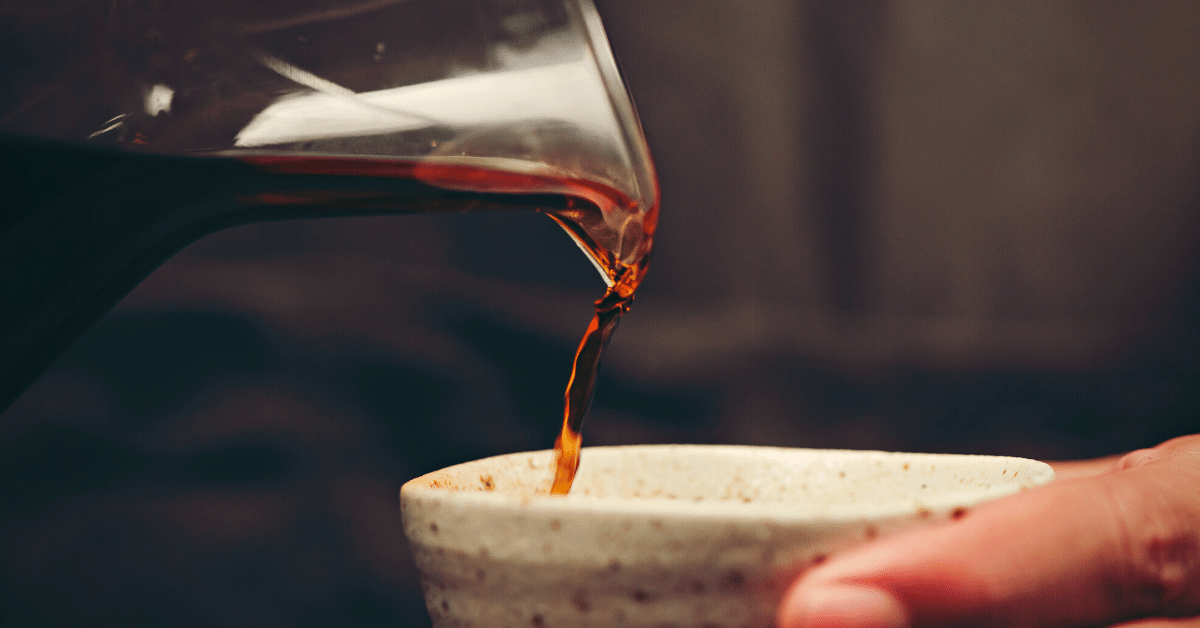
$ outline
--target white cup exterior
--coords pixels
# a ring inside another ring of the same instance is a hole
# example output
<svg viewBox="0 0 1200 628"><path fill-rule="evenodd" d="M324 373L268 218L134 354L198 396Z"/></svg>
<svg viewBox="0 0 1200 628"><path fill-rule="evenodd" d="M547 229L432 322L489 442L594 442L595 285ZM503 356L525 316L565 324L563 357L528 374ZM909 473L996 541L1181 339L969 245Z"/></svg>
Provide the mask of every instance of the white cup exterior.
<svg viewBox="0 0 1200 628"><path fill-rule="evenodd" d="M568 497L547 494L555 463L551 451L511 454L461 464L411 480L400 491L404 529L422 575L425 597L435 627L524 628L639 626L754 628L772 626L779 596L796 575L836 552L910 528L957 516L975 505L1049 482L1054 472L1043 462L1007 457L710 445L650 445L585 448L576 482Z"/></svg>

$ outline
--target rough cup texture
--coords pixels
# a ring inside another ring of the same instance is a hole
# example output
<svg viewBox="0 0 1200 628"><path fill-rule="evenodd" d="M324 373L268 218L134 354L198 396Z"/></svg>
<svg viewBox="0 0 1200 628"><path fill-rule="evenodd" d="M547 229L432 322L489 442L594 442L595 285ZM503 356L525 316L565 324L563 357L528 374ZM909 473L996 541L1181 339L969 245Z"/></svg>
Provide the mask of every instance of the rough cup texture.
<svg viewBox="0 0 1200 628"><path fill-rule="evenodd" d="M507 455L461 464L412 480L401 489L403 524L422 575L427 606L436 627L522 628L627 626L756 628L772 626L775 607L784 587L799 573L833 553L882 536L963 513L973 505L1049 481L1054 475L1049 466L1032 460L1002 457L794 449L758 447L661 445L585 448L576 482L569 496L549 496L554 452L542 451Z"/></svg>

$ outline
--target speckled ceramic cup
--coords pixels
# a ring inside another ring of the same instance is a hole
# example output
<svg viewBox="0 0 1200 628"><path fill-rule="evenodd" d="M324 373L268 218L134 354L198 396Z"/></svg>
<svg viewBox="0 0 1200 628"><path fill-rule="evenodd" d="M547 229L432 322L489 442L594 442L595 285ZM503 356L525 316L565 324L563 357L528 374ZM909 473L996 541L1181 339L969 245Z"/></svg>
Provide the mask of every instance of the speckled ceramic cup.
<svg viewBox="0 0 1200 628"><path fill-rule="evenodd" d="M752 628L772 626L776 604L786 586L800 572L833 553L901 530L958 515L974 505L1051 481L1054 472L1044 463L1019 458L753 447L672 445L584 448L580 471L569 496L547 494L554 467L553 451L512 454L465 463L411 480L401 490L403 525L421 572L427 605L436 627L529 628L644 626Z"/></svg>

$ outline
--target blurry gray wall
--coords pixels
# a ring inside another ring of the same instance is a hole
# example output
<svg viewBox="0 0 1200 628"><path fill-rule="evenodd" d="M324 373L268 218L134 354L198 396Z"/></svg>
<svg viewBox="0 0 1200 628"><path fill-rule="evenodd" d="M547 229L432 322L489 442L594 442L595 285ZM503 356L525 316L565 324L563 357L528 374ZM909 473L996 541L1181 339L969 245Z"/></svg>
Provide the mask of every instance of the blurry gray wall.
<svg viewBox="0 0 1200 628"><path fill-rule="evenodd" d="M1146 335L1195 321L1200 141L1200 48L1194 43L1200 8L1191 2L1011 2L763 2L601 2L659 163L664 192L663 228L650 291L694 298L712 291L777 347L781 335L795 351L852 360L893 360L972 365L1083 366L1114 357Z"/></svg>

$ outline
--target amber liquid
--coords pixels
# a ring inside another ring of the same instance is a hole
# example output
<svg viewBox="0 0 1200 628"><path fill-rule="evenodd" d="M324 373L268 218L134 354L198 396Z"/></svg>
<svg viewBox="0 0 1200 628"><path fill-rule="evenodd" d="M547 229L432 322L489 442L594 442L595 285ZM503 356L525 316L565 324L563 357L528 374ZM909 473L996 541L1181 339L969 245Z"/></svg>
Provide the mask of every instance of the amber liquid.
<svg viewBox="0 0 1200 628"><path fill-rule="evenodd" d="M449 209L468 211L483 208L470 203L459 206L447 195L458 191L507 197L490 199L492 203L523 204L546 213L560 224L601 270L609 286L603 297L595 302L595 313L577 349L564 398L562 426L555 440L556 470L550 493L568 494L579 466L582 425L591 404L603 353L622 315L628 311L648 265L657 215L657 206L641 207L611 187L591 181L448 162L400 162L379 160L282 157L267 156L241 159L274 172L294 174L348 174L416 180L447 192L430 194L428 210ZM312 191L292 197L267 192L260 201L274 204L312 201Z"/></svg>

